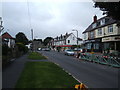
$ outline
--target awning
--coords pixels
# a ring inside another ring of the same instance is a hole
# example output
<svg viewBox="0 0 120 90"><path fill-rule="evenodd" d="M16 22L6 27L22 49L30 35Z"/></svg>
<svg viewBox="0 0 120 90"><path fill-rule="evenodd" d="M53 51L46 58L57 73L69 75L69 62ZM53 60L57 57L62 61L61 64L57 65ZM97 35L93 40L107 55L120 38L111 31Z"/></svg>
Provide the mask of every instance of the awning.
<svg viewBox="0 0 120 90"><path fill-rule="evenodd" d="M72 45L58 45L60 46L56 46L59 47L72 47Z"/></svg>

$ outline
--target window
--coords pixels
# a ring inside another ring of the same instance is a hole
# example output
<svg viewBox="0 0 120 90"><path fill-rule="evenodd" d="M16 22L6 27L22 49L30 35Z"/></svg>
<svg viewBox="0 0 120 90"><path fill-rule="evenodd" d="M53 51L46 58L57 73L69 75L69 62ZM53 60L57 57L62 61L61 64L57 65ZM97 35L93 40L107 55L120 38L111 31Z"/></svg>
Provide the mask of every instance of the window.
<svg viewBox="0 0 120 90"><path fill-rule="evenodd" d="M100 21L98 21L97 24L97 26L100 26Z"/></svg>
<svg viewBox="0 0 120 90"><path fill-rule="evenodd" d="M92 26L92 28L95 28L97 24L95 22Z"/></svg>
<svg viewBox="0 0 120 90"><path fill-rule="evenodd" d="M84 33L84 39L86 39L86 33Z"/></svg>
<svg viewBox="0 0 120 90"><path fill-rule="evenodd" d="M102 28L99 28L98 31L98 35L101 35L102 33Z"/></svg>
<svg viewBox="0 0 120 90"><path fill-rule="evenodd" d="M68 40L68 43L70 43L70 40Z"/></svg>
<svg viewBox="0 0 120 90"><path fill-rule="evenodd" d="M99 44L97 43L94 44L94 49L99 49Z"/></svg>
<svg viewBox="0 0 120 90"><path fill-rule="evenodd" d="M94 32L90 32L90 38L93 39L94 37Z"/></svg>
<svg viewBox="0 0 120 90"><path fill-rule="evenodd" d="M109 25L108 28L108 33L114 32L113 31L113 25Z"/></svg>
<svg viewBox="0 0 120 90"><path fill-rule="evenodd" d="M73 36L73 41L75 39Z"/></svg>
<svg viewBox="0 0 120 90"><path fill-rule="evenodd" d="M88 43L87 45L87 49L91 49L91 47L92 43Z"/></svg>
<svg viewBox="0 0 120 90"><path fill-rule="evenodd" d="M105 24L105 19L102 19L100 22L101 25Z"/></svg>

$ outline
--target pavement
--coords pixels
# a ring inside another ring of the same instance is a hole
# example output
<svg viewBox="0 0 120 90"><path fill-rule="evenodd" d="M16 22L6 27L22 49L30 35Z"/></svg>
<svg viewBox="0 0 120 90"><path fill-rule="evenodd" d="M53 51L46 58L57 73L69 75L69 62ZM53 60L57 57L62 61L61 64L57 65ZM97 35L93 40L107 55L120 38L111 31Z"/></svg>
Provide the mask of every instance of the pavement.
<svg viewBox="0 0 120 90"><path fill-rule="evenodd" d="M24 55L19 58L18 58L10 63L10 64L6 66L8 67L5 67L2 71L2 87L3 89L8 88L14 88L16 84L17 80L18 80L25 65L25 63L29 61L29 62L32 61L30 62L34 61L32 62L43 61L49 61L47 60L31 60L27 58L28 54L27 54L25 55Z"/></svg>
<svg viewBox="0 0 120 90"><path fill-rule="evenodd" d="M8 65L7 64L7 68L6 66L2 71L2 86L3 90L5 88L14 88L16 83L19 78L22 71L24 67L25 62L29 59L25 58L27 57L27 53L26 55L24 55L17 59L13 61Z"/></svg>

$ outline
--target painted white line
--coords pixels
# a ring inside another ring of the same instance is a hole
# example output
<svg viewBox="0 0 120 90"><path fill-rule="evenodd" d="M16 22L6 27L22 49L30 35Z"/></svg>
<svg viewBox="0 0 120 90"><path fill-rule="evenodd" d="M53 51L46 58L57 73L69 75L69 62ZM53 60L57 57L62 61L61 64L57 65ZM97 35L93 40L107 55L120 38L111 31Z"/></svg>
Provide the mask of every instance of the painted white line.
<svg viewBox="0 0 120 90"><path fill-rule="evenodd" d="M82 83L80 80L79 80L74 76L66 70L62 68L62 70L63 70L71 76L80 83ZM59 64L52 62L55 64L59 66L61 66ZM89 87L83 83L87 89Z"/></svg>

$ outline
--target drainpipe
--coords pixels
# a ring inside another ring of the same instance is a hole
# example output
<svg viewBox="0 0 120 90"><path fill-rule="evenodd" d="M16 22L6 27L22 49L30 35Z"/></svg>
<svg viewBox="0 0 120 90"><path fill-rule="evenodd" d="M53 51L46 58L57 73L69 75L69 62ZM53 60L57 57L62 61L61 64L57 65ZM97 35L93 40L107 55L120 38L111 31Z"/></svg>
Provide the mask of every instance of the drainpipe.
<svg viewBox="0 0 120 90"><path fill-rule="evenodd" d="M116 50L116 42L114 43L115 45L115 52Z"/></svg>

